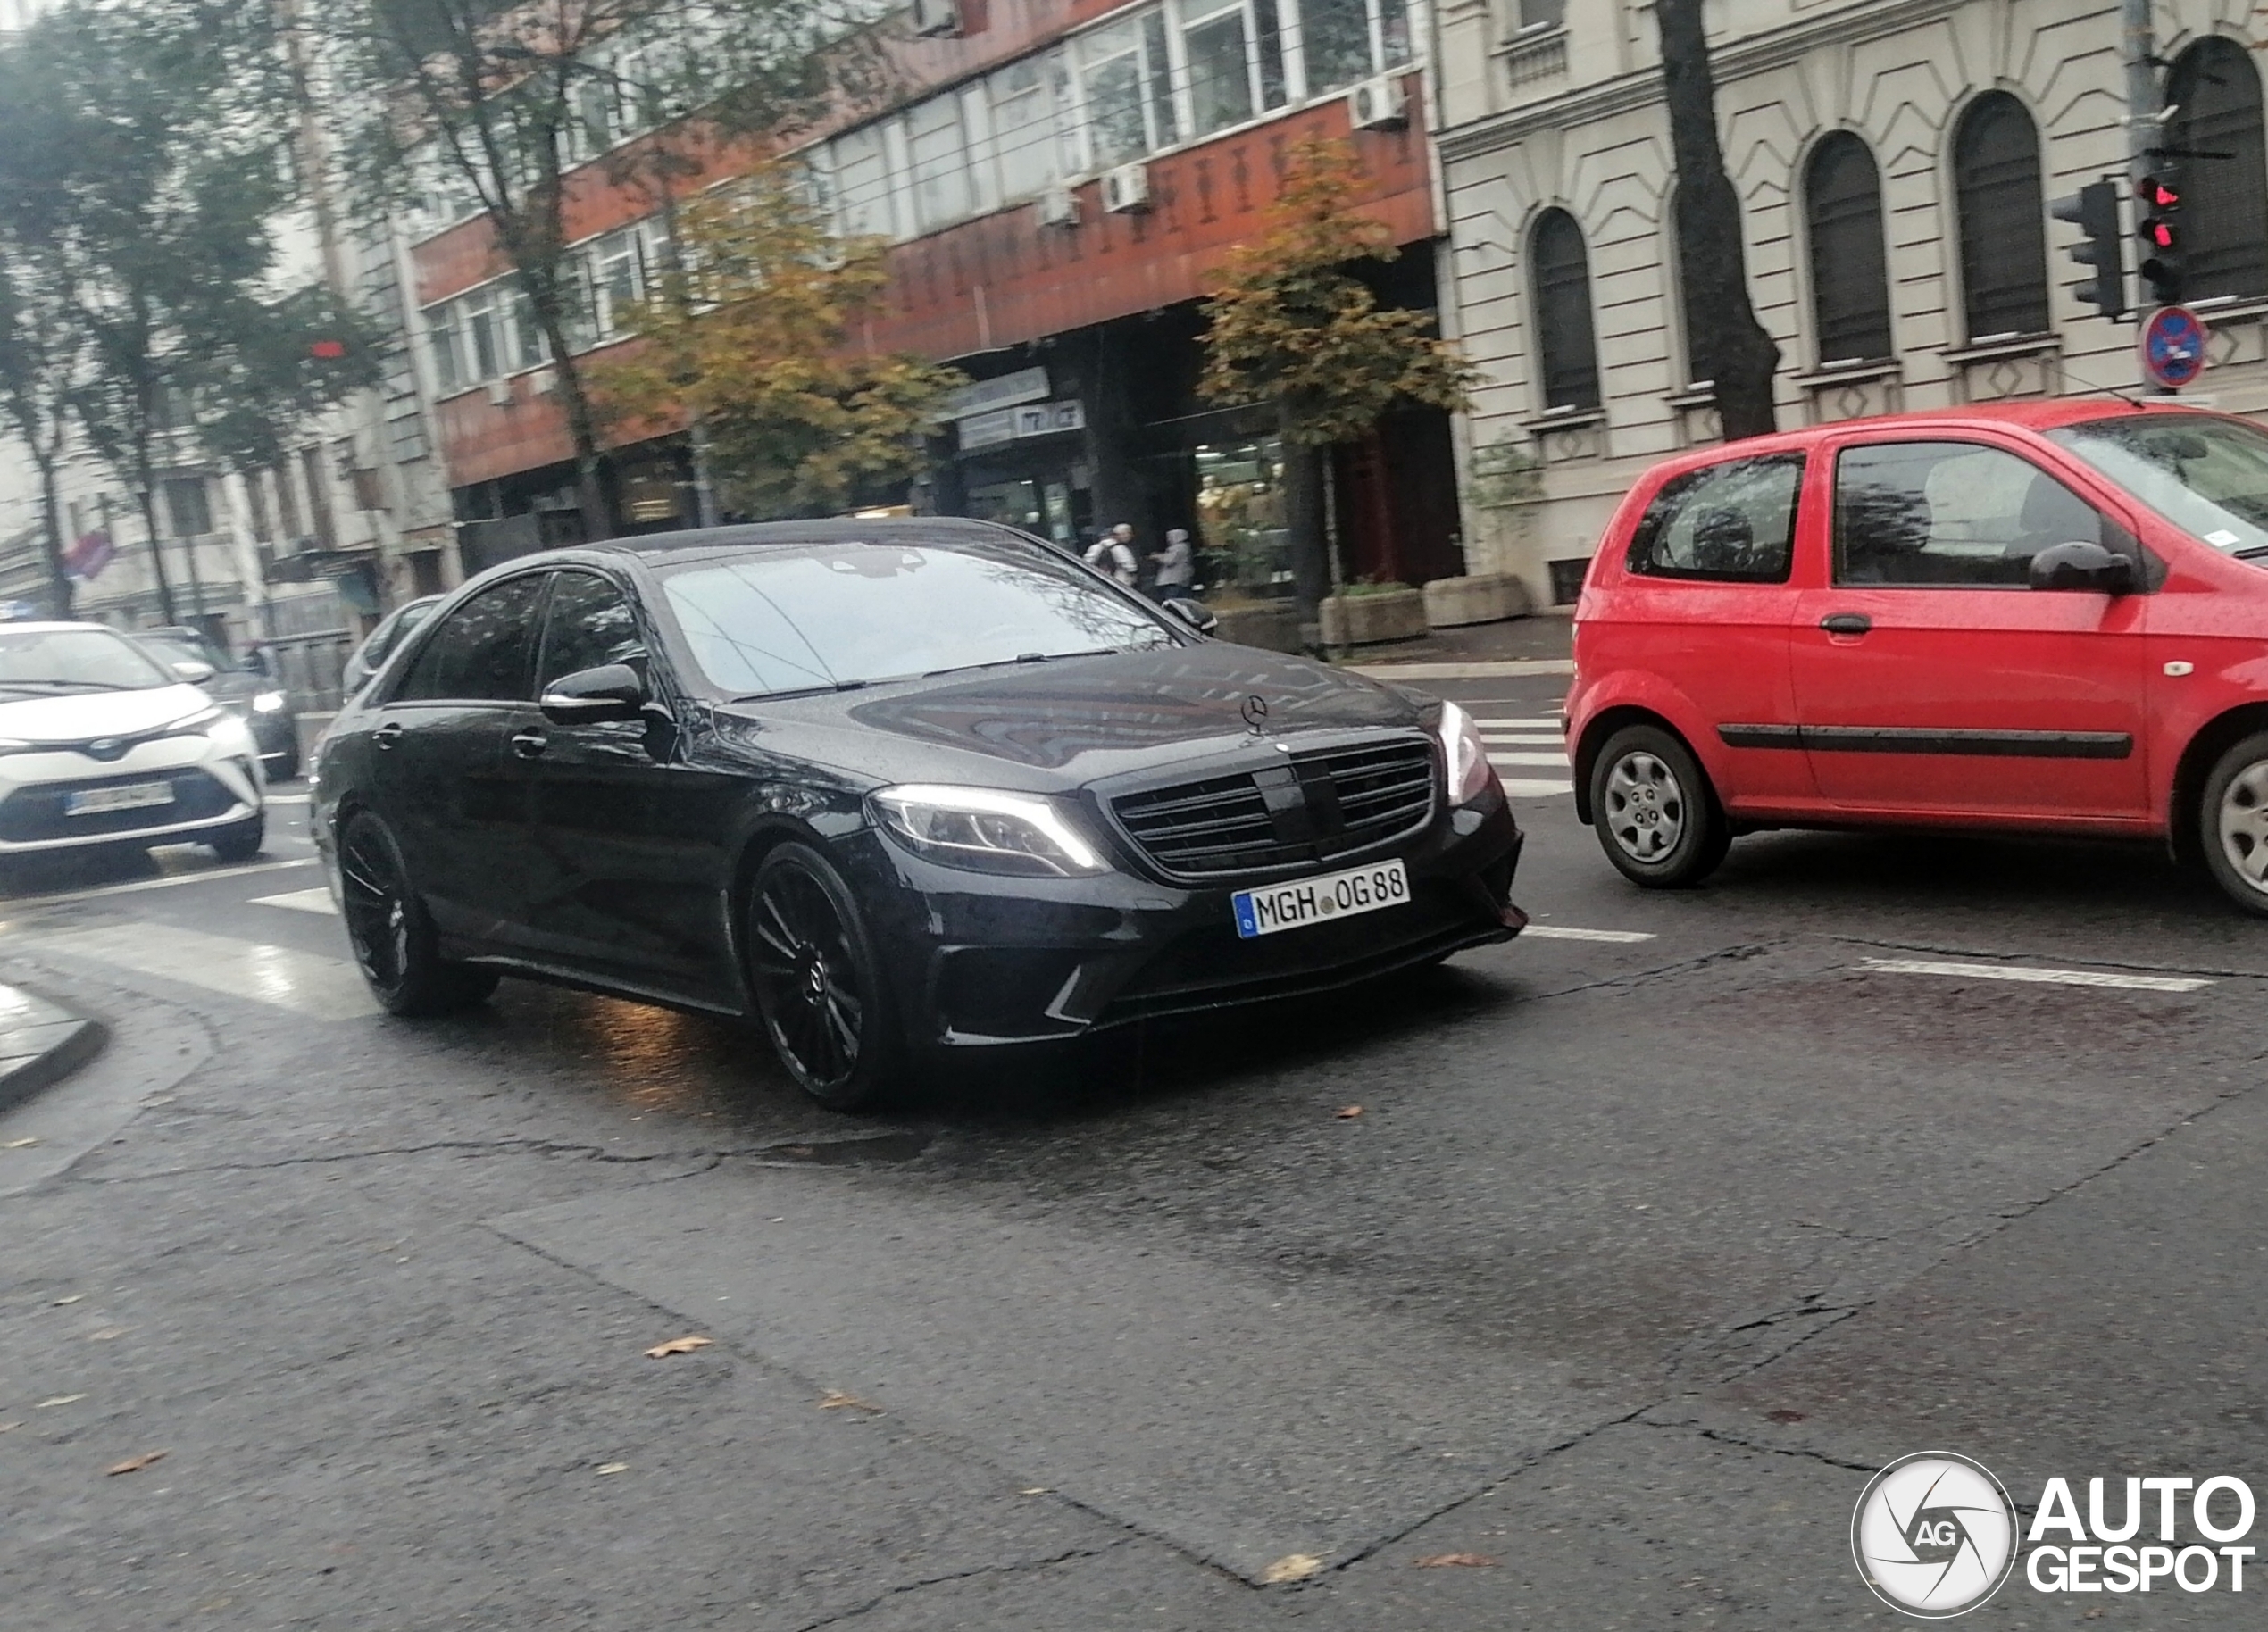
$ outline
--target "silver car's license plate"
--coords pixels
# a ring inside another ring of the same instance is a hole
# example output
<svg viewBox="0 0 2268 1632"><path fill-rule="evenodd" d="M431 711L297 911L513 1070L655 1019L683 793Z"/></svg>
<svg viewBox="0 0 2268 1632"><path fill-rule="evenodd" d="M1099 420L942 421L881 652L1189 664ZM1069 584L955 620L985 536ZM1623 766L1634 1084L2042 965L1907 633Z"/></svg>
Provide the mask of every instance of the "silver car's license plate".
<svg viewBox="0 0 2268 1632"><path fill-rule="evenodd" d="M66 796L65 812L68 815L88 815L168 805L175 801L174 787L167 780L74 790Z"/></svg>
<svg viewBox="0 0 2268 1632"><path fill-rule="evenodd" d="M1405 862L1395 859L1358 869L1235 894L1231 906L1239 937L1251 938L1405 903L1410 899Z"/></svg>

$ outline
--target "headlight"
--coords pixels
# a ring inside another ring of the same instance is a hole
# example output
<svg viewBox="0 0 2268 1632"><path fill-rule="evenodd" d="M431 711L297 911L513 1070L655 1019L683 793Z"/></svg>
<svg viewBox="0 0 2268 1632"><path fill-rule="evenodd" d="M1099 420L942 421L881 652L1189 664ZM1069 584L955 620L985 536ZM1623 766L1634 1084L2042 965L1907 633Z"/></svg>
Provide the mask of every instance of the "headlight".
<svg viewBox="0 0 2268 1632"><path fill-rule="evenodd" d="M279 691L269 691L257 694L252 698L251 706L254 712L263 713L277 712L286 706L286 695Z"/></svg>
<svg viewBox="0 0 2268 1632"><path fill-rule="evenodd" d="M870 795L870 802L883 826L918 853L943 864L983 871L1030 876L1080 876L1107 871L1109 866L1060 810L1043 797L982 788L911 785L886 787Z"/></svg>
<svg viewBox="0 0 2268 1632"><path fill-rule="evenodd" d="M1447 787L1453 806L1473 803L1498 779L1475 722L1455 703L1445 703L1436 729L1444 749Z"/></svg>

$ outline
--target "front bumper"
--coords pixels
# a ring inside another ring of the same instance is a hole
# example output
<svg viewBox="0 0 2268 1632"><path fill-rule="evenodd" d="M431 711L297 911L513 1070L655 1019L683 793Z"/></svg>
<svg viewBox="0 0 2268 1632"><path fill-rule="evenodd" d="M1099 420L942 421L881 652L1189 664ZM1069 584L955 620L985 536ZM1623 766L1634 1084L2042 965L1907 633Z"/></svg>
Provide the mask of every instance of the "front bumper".
<svg viewBox="0 0 2268 1632"><path fill-rule="evenodd" d="M1500 803L1445 817L1393 852L1408 868L1413 899L1393 908L1245 941L1236 935L1229 887L1177 887L1121 871L1079 879L994 877L940 867L911 854L870 828L837 847L865 905L912 1042L958 1047L1066 1039L1152 1019L1331 990L1516 935L1527 920L1507 900L1523 841L1508 808ZM1360 863L1345 859L1317 869L1321 873Z"/></svg>
<svg viewBox="0 0 2268 1632"><path fill-rule="evenodd" d="M265 712L247 710L243 716L263 762L270 764L297 756L299 749L298 730L296 716L288 709Z"/></svg>
<svg viewBox="0 0 2268 1632"><path fill-rule="evenodd" d="M108 763L70 750L0 755L0 856L35 854L121 843L154 844L191 841L257 815L263 806L263 783L251 741L240 732L219 733L171 737L145 742ZM71 795L85 790L142 786L166 783L173 796L163 804L80 814L70 813Z"/></svg>

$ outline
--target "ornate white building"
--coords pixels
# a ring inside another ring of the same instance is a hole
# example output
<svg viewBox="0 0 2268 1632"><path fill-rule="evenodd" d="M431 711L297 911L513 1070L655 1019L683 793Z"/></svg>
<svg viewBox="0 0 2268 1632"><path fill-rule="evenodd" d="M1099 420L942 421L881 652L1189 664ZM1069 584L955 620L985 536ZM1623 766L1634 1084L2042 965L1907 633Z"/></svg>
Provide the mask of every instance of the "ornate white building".
<svg viewBox="0 0 2268 1632"><path fill-rule="evenodd" d="M2072 292L2086 271L2063 254L2079 229L2047 219L2047 201L2127 169L2125 58L2119 0L1710 0L1707 13L1726 164L1740 195L1751 297L1781 351L1778 398L1782 428L1902 409L2138 386L2135 327L2104 321ZM1670 198L1673 166L1650 0L1438 0L1438 137L1452 236L1449 321L1487 377L1463 436L1470 570L1517 572L1541 604L1569 603L1604 523L1630 483L1651 461L1716 437L1704 362L1691 356L1677 279ZM2155 30L2178 112L2171 144L2233 155L2189 165L2186 206L2190 301L2211 321L2214 367L2196 393L2239 412L2268 410L2268 154L2255 46L2268 32L2250 0L2159 0Z"/></svg>

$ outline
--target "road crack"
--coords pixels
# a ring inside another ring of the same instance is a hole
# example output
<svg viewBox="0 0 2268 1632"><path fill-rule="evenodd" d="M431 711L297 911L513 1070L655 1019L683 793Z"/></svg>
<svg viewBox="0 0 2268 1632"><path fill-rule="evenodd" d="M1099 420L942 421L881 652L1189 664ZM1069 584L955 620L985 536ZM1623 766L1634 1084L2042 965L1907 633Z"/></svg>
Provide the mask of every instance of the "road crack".
<svg viewBox="0 0 2268 1632"><path fill-rule="evenodd" d="M1052 1555L1005 1564L985 1565L921 1578L888 1588L859 1604L796 1627L794 1632L817 1632L867 1614L893 1599L942 1585L993 1576L1008 1576L1098 1556L1128 1545L1132 1537L1121 1536L1098 1545L1076 1547Z"/></svg>

